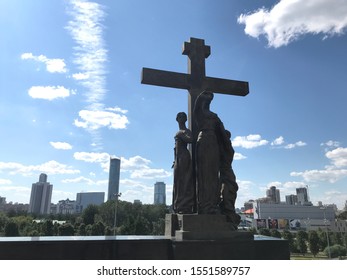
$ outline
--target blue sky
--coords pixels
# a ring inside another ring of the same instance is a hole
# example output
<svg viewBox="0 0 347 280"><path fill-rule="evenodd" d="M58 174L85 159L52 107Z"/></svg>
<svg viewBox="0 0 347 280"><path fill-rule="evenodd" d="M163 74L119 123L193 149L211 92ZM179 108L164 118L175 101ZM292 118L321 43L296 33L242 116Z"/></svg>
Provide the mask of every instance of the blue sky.
<svg viewBox="0 0 347 280"><path fill-rule="evenodd" d="M347 133L345 128L347 95L347 62L346 49L347 0L264 1L194 0L161 1L120 0L114 1L15 0L0 2L0 136L0 195L14 202L29 203L31 184L38 181L40 172L46 173L53 186L52 203L66 198L75 199L77 191L107 191L109 156L121 157L121 199L131 201L138 199L145 203L153 203L153 186L156 181L164 181L167 185L167 202L171 201L174 135L178 128L175 118L178 112L187 110L187 91L144 85L140 83L141 69L145 67L187 73L187 57L181 54L182 44L191 37L203 39L211 48L211 55L206 61L206 75L214 77L249 81L250 93L245 97L215 95L211 108L222 120L226 128L232 132L232 140L236 154L233 166L239 185L237 206L241 207L246 200L265 197L265 190L273 184L279 189L283 201L286 194L295 194L295 188L308 185L311 202L335 203L341 209L347 199Z"/></svg>

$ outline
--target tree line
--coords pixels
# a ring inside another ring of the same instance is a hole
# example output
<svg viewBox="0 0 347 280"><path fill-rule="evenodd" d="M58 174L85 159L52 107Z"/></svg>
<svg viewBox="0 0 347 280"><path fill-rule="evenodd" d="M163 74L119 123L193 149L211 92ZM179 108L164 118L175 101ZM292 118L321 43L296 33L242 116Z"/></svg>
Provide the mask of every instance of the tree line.
<svg viewBox="0 0 347 280"><path fill-rule="evenodd" d="M108 201L100 205L90 205L85 208L81 214L77 214L37 215L25 213L8 213L0 212L0 236L66 236L111 235L115 234L120 235L163 235L165 230L165 214L169 213L169 209L164 205L156 205L133 203L122 201L118 201L117 206L117 212L116 227L114 226L116 205L115 201ZM64 223L54 222L56 221L64 221Z"/></svg>
<svg viewBox="0 0 347 280"><path fill-rule="evenodd" d="M270 230L265 228L258 231L255 230L255 233L262 235L285 239L288 240L290 252L293 253L299 253L303 255L307 254L310 251L315 258L319 252L322 252L328 257L334 258L346 256L347 244L347 233L335 232L327 231L323 229L304 231L303 230L295 232L292 232L288 230L285 230L281 232L275 229ZM329 247L328 244L328 239L329 241Z"/></svg>

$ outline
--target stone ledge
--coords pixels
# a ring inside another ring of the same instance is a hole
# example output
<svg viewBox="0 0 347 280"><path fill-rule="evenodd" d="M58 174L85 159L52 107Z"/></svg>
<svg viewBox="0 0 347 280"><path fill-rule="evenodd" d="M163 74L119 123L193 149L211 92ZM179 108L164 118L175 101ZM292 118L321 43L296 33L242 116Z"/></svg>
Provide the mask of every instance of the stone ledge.
<svg viewBox="0 0 347 280"><path fill-rule="evenodd" d="M254 236L254 240L250 241L214 240L192 240L180 241L162 236L94 236L78 237L4 237L0 238L0 260L117 260L208 260L289 260L290 258L288 241L275 238L260 236Z"/></svg>

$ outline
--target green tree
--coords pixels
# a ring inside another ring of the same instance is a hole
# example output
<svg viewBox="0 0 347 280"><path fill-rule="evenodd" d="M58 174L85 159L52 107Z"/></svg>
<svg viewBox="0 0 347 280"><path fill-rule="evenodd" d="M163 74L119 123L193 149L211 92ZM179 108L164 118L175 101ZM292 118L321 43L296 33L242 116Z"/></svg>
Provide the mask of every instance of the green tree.
<svg viewBox="0 0 347 280"><path fill-rule="evenodd" d="M165 220L164 218L160 218L158 221L154 222L152 222L152 233L150 234L155 235L164 235L165 233Z"/></svg>
<svg viewBox="0 0 347 280"><path fill-rule="evenodd" d="M271 236L271 233L269 229L265 228L261 228L260 230L259 228L259 234L262 235L267 236Z"/></svg>
<svg viewBox="0 0 347 280"><path fill-rule="evenodd" d="M336 258L342 256L346 256L346 248L340 245L336 244L336 245L331 246L330 249L331 258ZM329 248L325 248L324 250L324 254L328 257L329 257Z"/></svg>
<svg viewBox="0 0 347 280"><path fill-rule="evenodd" d="M271 236L277 238L281 238L282 237L280 232L276 229L271 229L270 232Z"/></svg>
<svg viewBox="0 0 347 280"><path fill-rule="evenodd" d="M53 236L54 234L54 226L52 220L45 220L42 225L41 229L42 231L42 235L45 236Z"/></svg>
<svg viewBox="0 0 347 280"><path fill-rule="evenodd" d="M105 225L100 221L92 225L91 234L94 236L100 236L105 235Z"/></svg>
<svg viewBox="0 0 347 280"><path fill-rule="evenodd" d="M135 221L135 230L134 234L137 235L149 235L151 232L150 228L150 224L148 220L145 217L141 216L137 216L136 220Z"/></svg>
<svg viewBox="0 0 347 280"><path fill-rule="evenodd" d="M315 231L309 231L309 239L308 237L309 244L309 248L311 252L314 256L315 258L319 251L319 237L317 232Z"/></svg>
<svg viewBox="0 0 347 280"><path fill-rule="evenodd" d="M12 237L19 236L19 228L17 224L17 223L12 220L10 220L6 223L4 231L6 237Z"/></svg>
<svg viewBox="0 0 347 280"><path fill-rule="evenodd" d="M78 228L77 234L80 236L84 236L88 235L86 233L86 225L83 223L81 223Z"/></svg>
<svg viewBox="0 0 347 280"><path fill-rule="evenodd" d="M73 236L75 232L74 227L69 223L65 223L59 226L59 231L58 229L59 236Z"/></svg>
<svg viewBox="0 0 347 280"><path fill-rule="evenodd" d="M0 213L0 234L3 233L6 225L9 220L9 219L5 213L1 212Z"/></svg>
<svg viewBox="0 0 347 280"><path fill-rule="evenodd" d="M83 210L82 215L83 223L87 225L92 224L94 224L95 218L95 217L99 212L99 207L97 205L91 204L90 204Z"/></svg>
<svg viewBox="0 0 347 280"><path fill-rule="evenodd" d="M341 213L337 216L338 221L339 220L347 220L347 211L345 211Z"/></svg>
<svg viewBox="0 0 347 280"><path fill-rule="evenodd" d="M295 242L293 234L288 230L284 230L282 233L282 238L288 240L288 243L290 252L295 252Z"/></svg>
<svg viewBox="0 0 347 280"><path fill-rule="evenodd" d="M296 244L299 251L301 253L304 255L307 253L307 246L306 241L307 243L308 236L307 232L303 231L298 231L296 238Z"/></svg>

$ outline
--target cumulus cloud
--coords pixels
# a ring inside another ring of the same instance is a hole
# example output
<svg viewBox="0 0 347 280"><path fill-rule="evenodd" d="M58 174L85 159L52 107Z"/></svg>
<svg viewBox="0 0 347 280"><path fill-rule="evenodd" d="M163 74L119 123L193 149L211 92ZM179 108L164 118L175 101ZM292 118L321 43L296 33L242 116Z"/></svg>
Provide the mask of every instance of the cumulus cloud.
<svg viewBox="0 0 347 280"><path fill-rule="evenodd" d="M36 56L31 53L24 53L21 55L21 59L26 60L33 60L35 61L44 63L46 66L46 70L51 73L63 73L67 72L66 65L64 61L64 59L56 59L58 58L50 59L43 55Z"/></svg>
<svg viewBox="0 0 347 280"><path fill-rule="evenodd" d="M74 154L74 158L77 160L83 161L91 163L97 163L101 165L102 169L106 172L110 171L109 170L109 164L111 155L107 154L109 153L102 152L104 153L92 152L75 152Z"/></svg>
<svg viewBox="0 0 347 280"><path fill-rule="evenodd" d="M234 156L234 160L240 160L248 158L240 153L235 153Z"/></svg>
<svg viewBox="0 0 347 280"><path fill-rule="evenodd" d="M288 144L283 148L288 149L292 149L298 147L302 147L307 145L308 144L302 141L298 141L298 142L290 144Z"/></svg>
<svg viewBox="0 0 347 280"><path fill-rule="evenodd" d="M30 96L35 99L43 99L51 101L52 100L59 98L64 98L68 97L72 94L75 94L75 91L68 89L63 86L32 86L28 91L29 96Z"/></svg>
<svg viewBox="0 0 347 280"><path fill-rule="evenodd" d="M266 145L268 144L268 141L263 139L262 138L260 135L256 134L250 134L252 135L244 136L236 136L233 140L232 142L233 146L238 147L246 148L247 149L251 149Z"/></svg>
<svg viewBox="0 0 347 280"><path fill-rule="evenodd" d="M308 182L319 181L326 181L332 183L334 183L339 180L343 178L347 177L347 169L342 168L347 166L347 148L342 148L340 147L328 152L324 155L331 161L331 165L325 167L325 169L317 170L318 169L312 170L308 170L301 172L293 172L289 175L294 176L301 176L304 180Z"/></svg>
<svg viewBox="0 0 347 280"><path fill-rule="evenodd" d="M324 39L325 37L342 34L345 32L347 24L347 2L344 0L308 0L302 1L282 0L270 9L262 8L248 14L241 14L238 19L238 23L245 25L245 33L251 37L258 38L262 35L266 37L269 46L276 48L287 45L306 34L322 34Z"/></svg>
<svg viewBox="0 0 347 280"><path fill-rule="evenodd" d="M81 172L76 169L74 169L70 166L63 164L53 160L52 160L45 163L37 165L24 165L20 163L12 162L0 162L0 172L6 172L11 175L15 175L17 174L27 176L33 175L39 173L45 173L49 175L60 174L76 174Z"/></svg>
<svg viewBox="0 0 347 280"><path fill-rule="evenodd" d="M81 176L76 178L70 179L66 179L62 180L62 183L70 184L68 183L79 184L96 185L100 185L104 186L108 184L108 180L94 180Z"/></svg>
<svg viewBox="0 0 347 280"><path fill-rule="evenodd" d="M84 128L90 130L96 130L100 128L105 127L112 129L125 129L129 123L128 118L124 114L120 114L106 109L104 110L80 110L79 115L80 119L75 119L74 124L78 127Z"/></svg>
<svg viewBox="0 0 347 280"><path fill-rule="evenodd" d="M142 168L144 169L141 169L135 170L131 172L130 178L140 179L149 179L162 178L166 178L171 176L171 173L162 169Z"/></svg>
<svg viewBox="0 0 347 280"><path fill-rule="evenodd" d="M275 147L276 148L293 149L297 147L302 147L307 145L308 144L302 141L298 141L294 143L292 143L286 144L286 143L283 136L279 136L279 137L275 139L275 140L271 142L271 146Z"/></svg>
<svg viewBox="0 0 347 280"><path fill-rule="evenodd" d="M282 145L284 143L284 139L283 136L281 136L275 139L275 140L271 142L271 145L274 146Z"/></svg>
<svg viewBox="0 0 347 280"><path fill-rule="evenodd" d="M151 161L147 159L140 156L133 156L135 157L131 157L128 159L122 157L121 160L121 168L125 171L133 170L141 168L147 168L150 163L151 165Z"/></svg>
<svg viewBox="0 0 347 280"><path fill-rule="evenodd" d="M154 169L150 167L151 161L147 159L140 156L135 156L133 157L128 158L130 159L122 158L121 159L121 167L122 171L131 173L130 174L130 178L135 179L146 179L163 178L171 176L171 173L162 169Z"/></svg>
<svg viewBox="0 0 347 280"><path fill-rule="evenodd" d="M326 154L326 157L331 160L332 164L337 167L343 167L347 166L347 148L344 148L340 147L330 151L329 150Z"/></svg>
<svg viewBox="0 0 347 280"><path fill-rule="evenodd" d="M332 183L334 183L343 178L347 176L347 169L326 169L322 170L308 170L301 172L291 172L290 175L293 176L301 176L305 181L309 182L322 181L326 181Z"/></svg>
<svg viewBox="0 0 347 280"><path fill-rule="evenodd" d="M55 149L68 150L72 149L72 145L68 144L70 143L62 142L50 142L51 146L55 148Z"/></svg>

